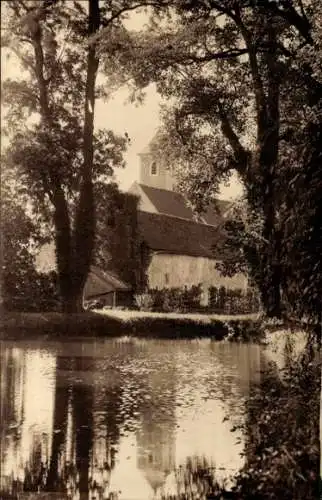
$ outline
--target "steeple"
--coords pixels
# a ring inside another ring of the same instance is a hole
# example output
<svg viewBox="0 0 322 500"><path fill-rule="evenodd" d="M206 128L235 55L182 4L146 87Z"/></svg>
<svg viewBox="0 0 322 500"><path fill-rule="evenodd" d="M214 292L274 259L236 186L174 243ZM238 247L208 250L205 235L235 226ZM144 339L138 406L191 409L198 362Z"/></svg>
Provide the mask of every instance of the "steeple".
<svg viewBox="0 0 322 500"><path fill-rule="evenodd" d="M173 191L174 181L169 168L170 166L166 164L164 160L154 154L152 148L153 143L157 140L158 132L140 154L139 152L140 164L139 183L151 187Z"/></svg>

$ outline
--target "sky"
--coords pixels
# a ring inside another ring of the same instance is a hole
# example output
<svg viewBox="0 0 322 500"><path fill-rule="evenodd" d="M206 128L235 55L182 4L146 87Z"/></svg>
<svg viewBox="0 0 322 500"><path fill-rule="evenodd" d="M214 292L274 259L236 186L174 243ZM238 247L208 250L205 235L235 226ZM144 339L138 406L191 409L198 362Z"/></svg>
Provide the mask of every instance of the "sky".
<svg viewBox="0 0 322 500"><path fill-rule="evenodd" d="M125 169L118 169L115 173L121 188L127 190L134 181L139 179L139 160L138 155L152 139L160 124L159 115L160 97L157 93L153 84L147 91L146 99L143 105L130 104L126 102L129 93L124 89L118 91L110 101L106 103L101 101L97 101L95 109L95 126L98 128L108 128L123 136L126 131L131 139L131 143L125 156L126 161L126 165Z"/></svg>
<svg viewBox="0 0 322 500"><path fill-rule="evenodd" d="M121 189L125 191L131 186L133 182L139 180L139 159L138 155L148 144L153 137L160 124L160 119L159 115L161 99L156 90L154 85L150 85L146 92L146 97L142 105L131 104L127 102L129 96L126 89L119 90L112 96L108 102L97 101L95 107L95 128L105 128L113 130L117 134L124 135L126 131L131 139L131 143L125 155L126 167L115 170L115 177ZM1 57L1 79L21 77L21 72L14 57L7 61L6 57ZM219 198L226 199L233 199L241 194L241 186L238 181L234 176L228 186L222 185ZM131 29L139 30L147 20L146 15L138 14L135 16L132 15L128 24ZM7 145L2 137L2 146ZM5 121L4 114L2 113L2 121Z"/></svg>
<svg viewBox="0 0 322 500"><path fill-rule="evenodd" d="M161 100L153 84L147 89L146 98L144 104L138 106L126 103L128 95L126 89L117 92L112 100L106 103L97 101L95 111L95 125L99 128L110 128L120 134L128 133L131 140L131 144L126 155L126 165L125 169L118 169L115 176L122 190L127 190L133 182L139 180L139 159L138 155L152 139L158 127L161 124L159 115ZM219 197L223 199L233 199L241 194L241 187L236 178L234 176L228 186L222 185Z"/></svg>

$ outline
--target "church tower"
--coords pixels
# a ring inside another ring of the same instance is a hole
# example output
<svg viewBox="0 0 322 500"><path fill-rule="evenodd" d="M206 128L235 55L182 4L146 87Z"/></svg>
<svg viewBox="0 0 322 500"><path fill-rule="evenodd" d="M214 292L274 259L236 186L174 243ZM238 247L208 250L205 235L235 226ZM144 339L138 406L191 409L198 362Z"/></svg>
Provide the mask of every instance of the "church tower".
<svg viewBox="0 0 322 500"><path fill-rule="evenodd" d="M140 162L139 183L147 186L166 190L173 191L174 189L174 179L171 174L170 166L166 166L164 160L160 158L155 157L152 153L150 144L139 154Z"/></svg>

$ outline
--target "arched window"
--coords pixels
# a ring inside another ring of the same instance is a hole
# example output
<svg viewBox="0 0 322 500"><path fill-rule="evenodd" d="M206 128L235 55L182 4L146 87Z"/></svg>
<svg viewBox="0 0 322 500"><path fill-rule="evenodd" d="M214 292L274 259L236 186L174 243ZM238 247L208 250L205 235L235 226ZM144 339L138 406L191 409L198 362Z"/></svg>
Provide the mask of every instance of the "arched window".
<svg viewBox="0 0 322 500"><path fill-rule="evenodd" d="M150 170L151 174L152 175L156 175L158 174L157 169L157 164L154 160L151 164Z"/></svg>

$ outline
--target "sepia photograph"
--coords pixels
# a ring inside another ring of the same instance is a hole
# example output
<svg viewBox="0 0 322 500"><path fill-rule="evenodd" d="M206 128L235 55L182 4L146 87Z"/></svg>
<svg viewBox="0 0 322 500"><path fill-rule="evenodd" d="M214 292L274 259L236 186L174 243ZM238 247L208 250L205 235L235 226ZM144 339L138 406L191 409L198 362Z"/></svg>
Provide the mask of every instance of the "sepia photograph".
<svg viewBox="0 0 322 500"><path fill-rule="evenodd" d="M322 293L322 0L1 0L0 329L0 500L313 500L322 498L322 394L321 389Z"/></svg>

